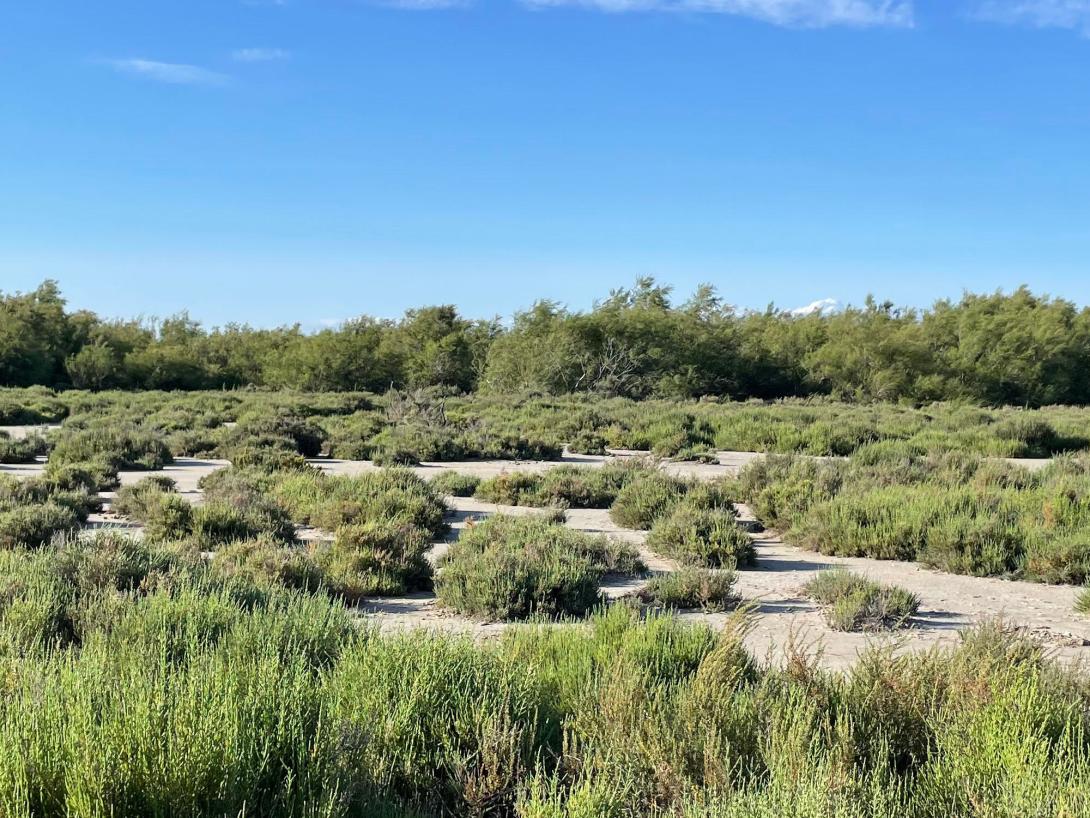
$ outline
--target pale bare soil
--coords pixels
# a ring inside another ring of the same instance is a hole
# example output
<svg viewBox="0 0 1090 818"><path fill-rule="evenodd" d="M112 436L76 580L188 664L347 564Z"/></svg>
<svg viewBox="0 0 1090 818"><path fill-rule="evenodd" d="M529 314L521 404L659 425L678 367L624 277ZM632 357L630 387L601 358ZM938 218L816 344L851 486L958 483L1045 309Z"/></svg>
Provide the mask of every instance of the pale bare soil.
<svg viewBox="0 0 1090 818"><path fill-rule="evenodd" d="M957 641L959 631L975 623L998 617L1035 635L1058 657L1079 662L1090 657L1090 620L1072 611L1078 588L946 574L903 562L827 557L786 544L773 531L755 535L759 567L739 572L737 589L752 611L747 644L757 655L781 662L791 642L821 652L821 664L832 669L852 664L860 651L872 644L889 643L900 651L913 651ZM881 582L899 585L917 594L922 602L919 614L897 635L845 634L827 627L820 610L802 596L801 587L819 571L831 567L845 567ZM484 639L517 625L472 620L441 610L430 593L376 600L360 607L361 616L386 631L422 628L468 633ZM539 462L483 461L425 464L413 470L427 479L448 470L485 477L518 470L539 471L565 464L599 467L613 458L570 454L560 461ZM611 520L607 510L569 510L566 524L575 529L611 536L636 544L651 572L670 572L678 566L644 547L646 533L618 527ZM540 514L540 509L499 506L470 498L447 498L452 529L447 541L434 544L430 557L436 560L466 526L493 513ZM183 497L200 503L199 478L227 465L223 460L181 459L161 472L174 478ZM720 465L669 463L662 466L671 473L705 479L731 475L761 454L720 452ZM317 460L313 464L332 474L353 475L376 468L365 461ZM644 580L607 579L602 591L612 599L636 592ZM90 527L121 527L139 534L139 527L111 515L108 511L91 519ZM686 619L721 626L730 615L692 611L681 614ZM29 475L42 471L40 464L0 466L0 474ZM123 485L142 479L148 472L122 472ZM322 539L330 534L312 529L299 532L304 539ZM1047 461L1015 461L1029 468L1041 468Z"/></svg>

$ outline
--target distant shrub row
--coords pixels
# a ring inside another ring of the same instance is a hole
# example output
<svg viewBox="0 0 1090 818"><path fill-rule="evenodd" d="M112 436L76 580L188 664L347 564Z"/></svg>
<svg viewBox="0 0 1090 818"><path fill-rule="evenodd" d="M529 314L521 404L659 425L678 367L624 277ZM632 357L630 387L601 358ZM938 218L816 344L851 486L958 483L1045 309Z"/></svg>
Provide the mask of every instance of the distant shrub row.
<svg viewBox="0 0 1090 818"><path fill-rule="evenodd" d="M517 314L509 328L497 320L466 320L451 304L412 309L398 322L362 316L335 328L304 335L297 326L258 330L236 324L208 331L183 313L157 323L102 320L85 311L68 312L56 282L47 281L30 293L0 294L0 321L7 330L0 352L0 385L183 390L261 387L322 391L436 387L459 392L566 394L677 398L716 396L770 398L826 394L839 397L894 401L969 400L989 405L1090 404L1090 312L1064 300L1035 295L1023 287L1009 294L967 294L958 302L938 301L927 311L902 308L868 298L863 306L803 316L770 308L763 312L737 312L709 286L701 286L685 303L674 304L671 289L644 277L632 287L617 289L588 312L574 312L544 300ZM51 413L48 401L29 412L0 402L0 424L32 422ZM571 441L582 451L601 449L603 437L590 430Z"/></svg>

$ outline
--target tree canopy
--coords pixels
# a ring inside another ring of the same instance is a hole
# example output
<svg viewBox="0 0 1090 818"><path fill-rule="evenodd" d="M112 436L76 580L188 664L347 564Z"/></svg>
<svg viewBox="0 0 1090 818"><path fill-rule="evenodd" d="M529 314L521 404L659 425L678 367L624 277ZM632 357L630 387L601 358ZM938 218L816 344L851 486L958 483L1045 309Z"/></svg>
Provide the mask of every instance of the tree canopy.
<svg viewBox="0 0 1090 818"><path fill-rule="evenodd" d="M47 281L30 293L0 294L0 385L92 389L116 388L197 389L251 386L325 391L438 386L456 392L596 393L640 398L722 396L741 399L827 394L842 398L895 401L968 400L988 404L1090 403L1090 312L1062 299L1038 295L1023 287L1011 293L965 294L959 301L941 300L920 311L869 298L862 306L800 316L771 307L761 312L735 310L708 284L677 304L672 289L643 277L630 288L617 289L587 312L543 300L516 314L507 328L497 319L466 319L452 304L409 309L399 321L362 317L310 334L297 325L264 330L236 324L207 329L184 313L160 321L106 320L86 311L69 312L56 281Z"/></svg>

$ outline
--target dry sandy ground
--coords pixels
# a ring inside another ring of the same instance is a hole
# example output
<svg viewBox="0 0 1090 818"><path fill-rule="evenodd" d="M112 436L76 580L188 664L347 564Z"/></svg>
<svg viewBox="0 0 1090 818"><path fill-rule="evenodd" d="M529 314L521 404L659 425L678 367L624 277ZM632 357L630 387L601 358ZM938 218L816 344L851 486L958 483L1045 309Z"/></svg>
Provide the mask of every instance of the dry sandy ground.
<svg viewBox="0 0 1090 818"><path fill-rule="evenodd" d="M952 575L925 569L913 563L827 557L787 545L771 532L756 536L758 568L739 572L738 591L755 609L747 644L755 654L779 662L791 640L821 651L822 664L833 669L849 665L868 644L891 642L900 650L917 650L957 640L960 629L999 615L1012 625L1026 628L1063 659L1080 660L1090 656L1090 620L1072 612L1077 588ZM895 637L837 633L826 626L820 610L801 596L800 587L817 572L833 566L845 566L877 581L899 584L920 596L922 608L909 629ZM402 630L420 627L473 634L484 639L514 625L474 621L441 611L429 593L376 601L362 607L361 614L385 630ZM571 455L558 462L475 461L423 465L413 469L426 479L449 470L485 477L516 470L540 471L563 464L599 467L611 458ZM638 546L652 572L672 571L676 565L644 549L645 533L616 527L605 510L570 510L567 524L575 529L621 538ZM180 459L162 472L174 478L183 497L200 502L199 478L228 464L217 460ZM504 507L468 498L447 498L452 509L452 540L468 522L494 513L535 514L537 509ZM719 465L673 463L664 465L672 473L706 479L735 474L738 469L761 454L721 452ZM369 462L321 460L314 463L329 473L351 475L375 469ZM638 590L641 580L608 581L602 590L612 598ZM720 626L729 615L686 612L684 618ZM0 473L31 475L41 471L42 463L0 467ZM117 526L139 530L108 514L91 519L92 527ZM121 479L127 484L146 476L146 472L122 472ZM436 559L450 543L436 543L431 556ZM1048 461L1017 461L1030 468L1038 468ZM308 538L324 536L318 531L301 532Z"/></svg>

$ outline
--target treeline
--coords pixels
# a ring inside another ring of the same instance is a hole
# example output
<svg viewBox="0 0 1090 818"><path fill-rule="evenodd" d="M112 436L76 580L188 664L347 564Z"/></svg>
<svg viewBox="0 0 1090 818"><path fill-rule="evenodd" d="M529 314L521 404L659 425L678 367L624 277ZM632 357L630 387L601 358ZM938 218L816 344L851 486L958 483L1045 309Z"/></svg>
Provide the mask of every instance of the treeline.
<svg viewBox="0 0 1090 818"><path fill-rule="evenodd" d="M0 385L184 390L249 386L325 391L441 387L454 391L568 393L583 392L639 398L719 396L769 398L823 394L849 399L898 401L969 400L989 404L1090 404L1090 312L1062 299L1035 295L1024 287L1010 294L965 295L959 302L940 300L927 310L901 308L869 298L863 306L831 313L798 316L777 309L739 313L707 285L680 304L671 299L671 289L648 278L614 292L588 312L573 312L546 300L515 316L510 328L498 321L466 319L450 305L410 310L398 321L361 317L334 328L306 334L298 325L267 330L234 324L207 330L184 314L160 321L105 320L88 311L69 312L56 283L48 280L33 292L0 295Z"/></svg>

